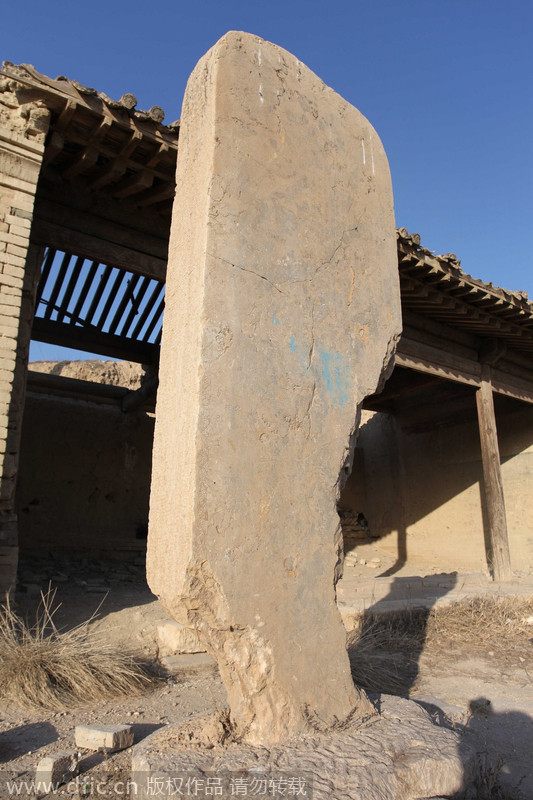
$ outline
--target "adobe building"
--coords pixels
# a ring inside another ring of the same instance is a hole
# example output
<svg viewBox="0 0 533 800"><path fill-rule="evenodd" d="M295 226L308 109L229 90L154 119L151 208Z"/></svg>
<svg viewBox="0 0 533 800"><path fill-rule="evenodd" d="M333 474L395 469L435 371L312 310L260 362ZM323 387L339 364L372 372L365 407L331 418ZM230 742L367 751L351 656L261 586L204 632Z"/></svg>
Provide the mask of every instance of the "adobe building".
<svg viewBox="0 0 533 800"><path fill-rule="evenodd" d="M143 553L145 547L158 364L169 235L179 140L179 122L164 126L161 108L138 112L134 95L124 95L118 102L66 78L48 79L29 66L3 63L0 79L0 265L0 382L0 591L7 591L15 584L19 551L64 552L129 559ZM500 289L464 274L454 254L436 256L422 246L419 237L398 229L397 246L403 325L392 372L379 393L366 398L360 432L339 505L348 550L361 535L370 537L395 561L388 575L431 562L445 571L464 573L489 571L496 581L505 581L515 572L533 573L533 307L524 294ZM92 368L96 379L27 369L31 338L142 365L137 372L127 366Z"/></svg>

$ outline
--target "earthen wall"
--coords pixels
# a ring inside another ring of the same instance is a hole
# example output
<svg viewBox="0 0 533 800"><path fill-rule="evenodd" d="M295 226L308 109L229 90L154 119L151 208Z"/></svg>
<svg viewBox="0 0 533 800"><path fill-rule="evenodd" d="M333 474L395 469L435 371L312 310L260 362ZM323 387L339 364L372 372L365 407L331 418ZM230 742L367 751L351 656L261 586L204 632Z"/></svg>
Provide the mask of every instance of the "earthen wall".
<svg viewBox="0 0 533 800"><path fill-rule="evenodd" d="M118 405L97 404L29 392L25 406L17 497L17 505L21 553L35 551L59 553L65 552L125 559L145 553L146 541L154 416L141 410L123 413Z"/></svg>
<svg viewBox="0 0 533 800"><path fill-rule="evenodd" d="M482 469L478 428L476 422L438 428L422 433L406 433L392 415L364 412L358 443L358 459L341 498L345 506L364 513L373 535L379 536L378 547L397 558L403 554L414 575L433 565L445 570L472 571L487 571L484 538L484 514L481 491ZM525 406L522 411L497 415L497 420L512 566L514 570L533 573L533 409Z"/></svg>

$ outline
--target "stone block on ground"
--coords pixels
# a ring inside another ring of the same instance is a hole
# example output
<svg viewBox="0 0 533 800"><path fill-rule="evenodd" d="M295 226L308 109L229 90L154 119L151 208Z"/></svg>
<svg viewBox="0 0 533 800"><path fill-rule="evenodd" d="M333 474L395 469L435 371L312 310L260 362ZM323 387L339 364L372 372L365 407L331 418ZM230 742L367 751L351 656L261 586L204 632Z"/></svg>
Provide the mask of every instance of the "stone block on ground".
<svg viewBox="0 0 533 800"><path fill-rule="evenodd" d="M232 720L249 742L273 742L308 728L326 729L355 715L367 716L373 712L365 695L353 687L346 647L346 636L336 604L335 585L342 563L342 537L336 508L339 492L351 468L357 423L364 396L374 393L387 374L401 325L395 226L389 169L383 147L370 123L291 54L251 34L232 32L223 37L198 64L188 82L181 118L176 196L170 240L153 461L147 565L148 584L174 619L197 630L206 649L216 658L228 695Z"/></svg>
<svg viewBox="0 0 533 800"><path fill-rule="evenodd" d="M313 789L299 795L321 800L420 800L425 798L458 796L472 782L475 766L475 754L457 732L434 725L427 713L415 703L393 696L380 696L380 714L368 723L353 722L326 733L307 733L270 747L256 747L226 740L227 732L217 717L196 717L184 723L159 730L134 747L132 754L132 776L138 787L138 800L150 797L150 777L158 776L161 786L176 787L181 776L196 776L204 780L211 778L213 786L222 786L228 797L238 794L235 781L239 776L242 789L245 780L265 779L267 788L270 779L288 787L288 780L295 787L300 778L305 784L302 789ZM288 789L284 795L268 791L269 796L289 796Z"/></svg>
<svg viewBox="0 0 533 800"><path fill-rule="evenodd" d="M184 653L192 654L205 652L205 647L199 640L198 634L195 630L188 628L173 620L166 620L157 625L157 636L159 651L161 657Z"/></svg>
<svg viewBox="0 0 533 800"><path fill-rule="evenodd" d="M50 755L46 756L39 761L36 769L35 782L42 792L48 791L71 780L76 775L77 769L77 761L76 757L72 752L61 751Z"/></svg>
<svg viewBox="0 0 533 800"><path fill-rule="evenodd" d="M131 725L81 725L75 727L75 742L77 747L92 750L99 750L104 749L108 751L117 751L132 746L134 739L133 729Z"/></svg>
<svg viewBox="0 0 533 800"><path fill-rule="evenodd" d="M181 654L168 656L160 659L160 663L168 672L173 673L185 672L202 670L217 671L217 663L208 653L195 653L193 654Z"/></svg>

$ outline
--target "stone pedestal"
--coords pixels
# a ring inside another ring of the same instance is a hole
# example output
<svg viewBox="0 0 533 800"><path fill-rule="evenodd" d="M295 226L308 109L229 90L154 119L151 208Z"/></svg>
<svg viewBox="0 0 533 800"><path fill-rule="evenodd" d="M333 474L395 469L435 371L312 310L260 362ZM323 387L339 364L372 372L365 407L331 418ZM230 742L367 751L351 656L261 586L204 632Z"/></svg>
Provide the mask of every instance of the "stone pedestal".
<svg viewBox="0 0 533 800"><path fill-rule="evenodd" d="M425 711L413 702L390 696L382 696L378 703L380 716L365 724L354 722L326 734L311 733L273 747L252 747L226 740L223 726L213 718L194 718L182 724L159 730L134 747L132 757L132 797L142 800L152 797L206 797L218 795L225 798L237 797L302 798L310 800L422 800L441 797L464 797L463 790L472 785L475 772L475 753L457 732L435 726Z"/></svg>
<svg viewBox="0 0 533 800"><path fill-rule="evenodd" d="M289 53L252 35L233 32L225 35L199 63L188 81L181 122L176 193L170 244L155 437L147 568L150 586L176 620L196 628L208 651L217 659L228 694L233 723L248 742L274 742L298 731L328 728L353 716L371 714L367 698L353 687L345 644L345 633L335 601L335 577L339 570L342 543L335 500L349 470L361 401L375 391L388 367L401 324L392 193L387 161L380 140L367 120Z"/></svg>

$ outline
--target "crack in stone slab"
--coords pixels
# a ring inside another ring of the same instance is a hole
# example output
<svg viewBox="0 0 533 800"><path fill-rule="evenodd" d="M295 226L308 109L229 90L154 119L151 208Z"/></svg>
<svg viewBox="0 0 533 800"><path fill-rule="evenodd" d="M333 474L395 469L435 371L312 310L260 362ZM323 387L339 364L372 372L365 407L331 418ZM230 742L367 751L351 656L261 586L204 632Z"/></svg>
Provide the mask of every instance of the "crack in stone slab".
<svg viewBox="0 0 533 800"><path fill-rule="evenodd" d="M285 293L273 282L267 277L247 268L216 255L208 252L207 255L228 265L232 267L253 275L267 282L268 283L281 294Z"/></svg>

